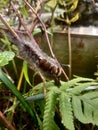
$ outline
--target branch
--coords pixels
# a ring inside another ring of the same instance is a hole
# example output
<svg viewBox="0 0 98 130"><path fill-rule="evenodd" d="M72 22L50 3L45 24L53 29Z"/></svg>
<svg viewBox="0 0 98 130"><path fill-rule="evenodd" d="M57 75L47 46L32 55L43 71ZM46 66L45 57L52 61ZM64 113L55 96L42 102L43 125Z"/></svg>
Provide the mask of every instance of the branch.
<svg viewBox="0 0 98 130"><path fill-rule="evenodd" d="M21 17L20 12L15 8L13 3L11 1L11 4L14 10L20 21L24 28L27 33L28 36L31 40L33 44L35 44L36 47L38 47L37 43L36 43L34 38L33 38L32 34L29 29L28 29L26 25Z"/></svg>
<svg viewBox="0 0 98 130"><path fill-rule="evenodd" d="M25 0L24 0L25 2L32 11L37 17L40 22L42 25L44 29L45 35L47 40L48 46L50 50L52 57L55 58L55 56L52 50L50 42L47 34L45 25L44 24L38 15L29 3ZM30 30L32 31L32 27Z"/></svg>
<svg viewBox="0 0 98 130"><path fill-rule="evenodd" d="M2 22L8 29L17 40L21 41L20 37L18 36L16 32L12 29L4 19L0 13L0 18Z"/></svg>
<svg viewBox="0 0 98 130"><path fill-rule="evenodd" d="M15 130L15 129L11 124L6 118L2 112L0 110L0 117L1 119L4 123L6 127L10 130Z"/></svg>

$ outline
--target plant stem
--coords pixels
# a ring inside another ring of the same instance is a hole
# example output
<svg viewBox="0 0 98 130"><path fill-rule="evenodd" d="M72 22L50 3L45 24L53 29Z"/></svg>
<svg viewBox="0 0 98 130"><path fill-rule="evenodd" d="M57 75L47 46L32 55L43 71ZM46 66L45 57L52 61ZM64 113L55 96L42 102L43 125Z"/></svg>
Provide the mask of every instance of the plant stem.
<svg viewBox="0 0 98 130"><path fill-rule="evenodd" d="M17 90L20 90L22 82L23 76L23 67L20 74L19 82L18 80ZM13 103L13 105L16 105L17 98L15 96ZM12 119L15 111L13 109L12 113L11 118Z"/></svg>
<svg viewBox="0 0 98 130"><path fill-rule="evenodd" d="M0 119L4 122L6 127L10 130L15 130L15 129L11 124L5 117L1 111L0 112Z"/></svg>
<svg viewBox="0 0 98 130"><path fill-rule="evenodd" d="M72 53L71 42L71 38L70 29L70 25L68 25L68 44L69 56L69 79L71 79L72 73Z"/></svg>

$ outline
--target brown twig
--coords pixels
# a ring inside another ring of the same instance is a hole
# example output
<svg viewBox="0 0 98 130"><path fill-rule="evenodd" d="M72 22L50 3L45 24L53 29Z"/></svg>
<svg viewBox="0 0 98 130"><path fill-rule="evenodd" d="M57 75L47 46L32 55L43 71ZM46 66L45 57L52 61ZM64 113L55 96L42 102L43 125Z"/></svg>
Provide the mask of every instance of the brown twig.
<svg viewBox="0 0 98 130"><path fill-rule="evenodd" d="M39 0L37 3L37 5L35 9L35 13L38 14L39 16L40 17L44 7L45 3L45 1L43 0ZM30 32L32 32L37 24L39 20L38 20L37 16L36 18L32 18L32 21L30 27ZM36 16L35 14L33 15Z"/></svg>
<svg viewBox="0 0 98 130"><path fill-rule="evenodd" d="M2 112L0 110L0 118L4 123L6 127L10 130L15 130L15 129L11 124L6 118Z"/></svg>
<svg viewBox="0 0 98 130"><path fill-rule="evenodd" d="M37 45L30 31L27 27L27 26L24 22L21 16L19 11L15 8L13 3L11 1L11 4L13 8L16 13L16 14L18 17L25 30L27 33L27 34L31 40L33 44L35 44L36 47Z"/></svg>
<svg viewBox="0 0 98 130"><path fill-rule="evenodd" d="M11 1L11 5L13 8L20 21L20 22L23 26L25 30L26 30L28 35L29 35L29 30L23 20L19 11L20 10L18 10L15 8L13 3Z"/></svg>
<svg viewBox="0 0 98 130"><path fill-rule="evenodd" d="M2 22L9 30L14 36L16 39L20 41L20 38L17 34L8 24L4 19L2 15L0 13L0 18Z"/></svg>

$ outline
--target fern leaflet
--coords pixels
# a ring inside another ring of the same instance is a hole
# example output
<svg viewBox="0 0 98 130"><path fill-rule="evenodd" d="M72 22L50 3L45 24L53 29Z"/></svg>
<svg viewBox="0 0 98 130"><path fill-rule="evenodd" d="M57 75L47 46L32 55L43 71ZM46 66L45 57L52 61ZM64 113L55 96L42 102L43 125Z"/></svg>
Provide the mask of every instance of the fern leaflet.
<svg viewBox="0 0 98 130"><path fill-rule="evenodd" d="M71 88L76 87L77 87L78 84L81 84L81 82L91 82L95 80L89 78L77 77L79 78L75 78L67 82L63 83L62 87L60 89L64 91L65 90L66 92L66 89L73 87Z"/></svg>
<svg viewBox="0 0 98 130"><path fill-rule="evenodd" d="M92 85L98 85L98 83L92 82L89 82L80 84L76 87L73 88L73 90L72 88L70 92L73 94L79 94L83 91L84 91L89 87Z"/></svg>
<svg viewBox="0 0 98 130"><path fill-rule="evenodd" d="M54 129L58 130L59 130L59 129L55 123L54 121L55 109L55 107L58 93L57 95L56 91L58 91L58 88L54 87L51 89L52 90L48 92L46 96L46 101L44 114L43 121L43 130L56 130Z"/></svg>
<svg viewBox="0 0 98 130"><path fill-rule="evenodd" d="M62 118L62 122L67 129L70 130L74 130L73 116L72 109L71 99L70 96L66 95L66 93L61 93L59 97L60 102L59 103L60 111Z"/></svg>
<svg viewBox="0 0 98 130"><path fill-rule="evenodd" d="M73 96L72 98L72 102L73 110L75 117L80 121L84 123L88 123L88 122L85 117L83 113L81 100L76 96Z"/></svg>
<svg viewBox="0 0 98 130"><path fill-rule="evenodd" d="M76 118L83 123L92 123L98 125L98 96L96 95L98 92L96 93L97 92L90 92L90 95L89 92L87 96L87 93L83 95L79 96L74 96L72 97L73 111ZM91 93L92 93L92 97L94 97L94 93L95 93L95 98L91 98Z"/></svg>

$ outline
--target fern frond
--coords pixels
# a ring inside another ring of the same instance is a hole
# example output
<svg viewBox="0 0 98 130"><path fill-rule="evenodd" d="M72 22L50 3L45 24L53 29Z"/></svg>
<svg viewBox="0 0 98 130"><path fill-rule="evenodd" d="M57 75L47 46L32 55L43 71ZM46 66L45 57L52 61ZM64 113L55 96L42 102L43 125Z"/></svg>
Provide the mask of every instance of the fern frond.
<svg viewBox="0 0 98 130"><path fill-rule="evenodd" d="M97 81L96 83L94 82L88 82L86 83L82 83L75 87L70 90L71 93L74 94L79 94L83 91L84 91L89 87L93 85L98 85Z"/></svg>
<svg viewBox="0 0 98 130"><path fill-rule="evenodd" d="M81 97L89 99L94 99L92 100L97 99L98 101L98 91L93 91L83 94L83 96Z"/></svg>
<svg viewBox="0 0 98 130"><path fill-rule="evenodd" d="M86 106L88 106L88 102L90 107L89 108L91 110L88 110L88 107L87 110L88 111L92 110L91 111L93 112L91 114L93 121L92 123L97 125L98 127L98 91L94 91L87 93L82 96L83 99L84 97L85 103L85 110L86 112ZM85 116L86 114L88 117L88 113L90 115L89 113L85 112ZM89 102L87 101L90 100ZM90 118L89 116L88 118ZM86 100L85 101L85 99L86 99ZM93 108L91 108L91 107L92 107Z"/></svg>
<svg viewBox="0 0 98 130"><path fill-rule="evenodd" d="M65 127L69 130L75 130L73 120L72 106L70 96L66 95L65 93L61 93L59 97L60 102L59 103L60 111L62 118L62 122Z"/></svg>
<svg viewBox="0 0 98 130"><path fill-rule="evenodd" d="M98 125L98 94L97 96L98 92L89 92L91 93L87 93L83 95L79 96L73 96L72 99L73 111L76 118L83 123L92 123ZM94 95L95 93L95 97ZM92 98L91 96L92 94Z"/></svg>
<svg viewBox="0 0 98 130"><path fill-rule="evenodd" d="M67 82L63 83L63 84L60 89L64 91L65 90L66 92L66 89L73 87L77 87L78 82L80 85L80 82L91 82L95 80L88 78L78 77L76 78L75 78Z"/></svg>
<svg viewBox="0 0 98 130"><path fill-rule="evenodd" d="M54 121L55 109L55 108L57 97L58 94L56 93L58 90L59 89L55 87L53 88L47 93L46 97L46 101L44 114L43 121L43 130L56 130L54 129L58 130L59 130L59 129L55 123Z"/></svg>
<svg viewBox="0 0 98 130"><path fill-rule="evenodd" d="M43 83L44 82L40 83L31 89L26 93L25 92L24 96L26 99L29 95L29 97L35 95L44 93L43 87ZM54 84L56 83L52 80L48 82L47 81L45 85L47 90L48 88L50 91L51 87L58 87ZM62 81L61 83L63 84L65 82Z"/></svg>
<svg viewBox="0 0 98 130"><path fill-rule="evenodd" d="M88 122L85 116L84 115L82 106L82 102L81 102L80 98L79 98L76 96L72 96L72 105L74 114L77 119L83 123L88 123Z"/></svg>
<svg viewBox="0 0 98 130"><path fill-rule="evenodd" d="M98 126L98 110L96 110L95 112L94 110L94 115L93 119L95 124Z"/></svg>

